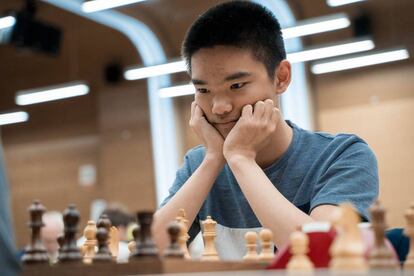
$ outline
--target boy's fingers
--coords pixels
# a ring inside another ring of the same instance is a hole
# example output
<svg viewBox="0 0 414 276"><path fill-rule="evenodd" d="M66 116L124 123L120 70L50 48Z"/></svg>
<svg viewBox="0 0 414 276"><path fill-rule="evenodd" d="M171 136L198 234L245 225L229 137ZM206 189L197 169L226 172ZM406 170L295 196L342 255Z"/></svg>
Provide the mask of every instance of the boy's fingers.
<svg viewBox="0 0 414 276"><path fill-rule="evenodd" d="M272 116L274 105L273 101L270 99L266 99L264 103L265 104L265 108L263 116L268 121L270 121Z"/></svg>
<svg viewBox="0 0 414 276"><path fill-rule="evenodd" d="M276 123L278 120L279 110L275 107L273 107L272 112L271 118L272 122Z"/></svg>
<svg viewBox="0 0 414 276"><path fill-rule="evenodd" d="M253 109L252 105L248 104L250 105L245 105L242 110L242 115L240 116L244 117L247 117L252 116L253 110Z"/></svg>
<svg viewBox="0 0 414 276"><path fill-rule="evenodd" d="M196 104L194 100L191 104L191 117L195 116L194 115L194 113L196 105Z"/></svg>
<svg viewBox="0 0 414 276"><path fill-rule="evenodd" d="M263 101L259 101L257 102L256 102L254 106L254 110L253 114L254 118L259 119L261 119L264 113L265 105Z"/></svg>
<svg viewBox="0 0 414 276"><path fill-rule="evenodd" d="M200 107L197 105L195 105L194 116L195 117L199 118L203 117L204 114Z"/></svg>

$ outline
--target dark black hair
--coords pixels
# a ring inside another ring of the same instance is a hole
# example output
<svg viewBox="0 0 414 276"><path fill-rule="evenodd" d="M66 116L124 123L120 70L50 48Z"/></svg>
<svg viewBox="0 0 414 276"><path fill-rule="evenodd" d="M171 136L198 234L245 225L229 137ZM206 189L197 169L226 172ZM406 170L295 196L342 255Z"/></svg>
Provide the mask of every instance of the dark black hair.
<svg viewBox="0 0 414 276"><path fill-rule="evenodd" d="M210 48L216 46L231 46L251 50L253 55L264 64L271 79L274 77L274 71L281 61L286 58L286 54L280 24L271 11L256 3L244 1L230 1L216 6L209 9L195 21L188 31L182 45L182 55L187 64L188 71L191 72L191 57L199 50L203 48Z"/></svg>

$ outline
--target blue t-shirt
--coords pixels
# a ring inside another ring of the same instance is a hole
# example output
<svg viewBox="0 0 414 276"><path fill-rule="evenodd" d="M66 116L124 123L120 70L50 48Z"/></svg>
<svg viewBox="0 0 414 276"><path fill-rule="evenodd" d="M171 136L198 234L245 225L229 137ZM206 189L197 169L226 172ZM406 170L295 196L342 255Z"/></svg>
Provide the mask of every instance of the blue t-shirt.
<svg viewBox="0 0 414 276"><path fill-rule="evenodd" d="M344 202L350 202L355 206L363 219L368 220L369 216L367 209L377 197L379 188L378 181L377 162L373 153L365 142L357 136L348 134L341 134L333 135L325 133L308 131L300 128L288 120L287 123L293 128L293 136L292 141L287 150L275 163L263 170L278 191L297 207L307 214L320 205L337 205ZM226 252L219 252L224 259L239 259L245 251L243 235L248 230L259 231L261 225L240 188L229 166L226 164L214 183L189 232L191 239L200 231L200 222L210 215L217 223L217 232L216 245L226 244L223 248ZM184 160L184 164L177 172L176 178L169 191L169 195L161 205L165 205L168 201L182 186L203 161L206 149L202 146L197 146L186 153Z"/></svg>

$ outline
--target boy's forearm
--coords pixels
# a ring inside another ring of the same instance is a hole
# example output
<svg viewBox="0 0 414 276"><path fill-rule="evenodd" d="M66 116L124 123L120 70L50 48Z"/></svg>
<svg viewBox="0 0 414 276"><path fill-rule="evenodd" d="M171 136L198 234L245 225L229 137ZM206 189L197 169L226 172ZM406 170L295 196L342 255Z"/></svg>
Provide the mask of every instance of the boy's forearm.
<svg viewBox="0 0 414 276"><path fill-rule="evenodd" d="M314 221L311 217L301 211L284 197L274 186L262 170L258 165L255 160L239 156L226 159L242 191L259 220L264 227L271 229L274 234L274 241L276 246L283 246L287 241L290 233L299 225L305 223Z"/></svg>
<svg viewBox="0 0 414 276"><path fill-rule="evenodd" d="M225 161L213 155L206 155L204 159L200 165L180 189L171 199L167 204L157 211L154 217L154 222L152 231L156 244L162 251L168 243L167 228L168 224L176 218L179 209L181 208L185 209L188 221L190 226L194 220L210 190L217 176L223 167Z"/></svg>

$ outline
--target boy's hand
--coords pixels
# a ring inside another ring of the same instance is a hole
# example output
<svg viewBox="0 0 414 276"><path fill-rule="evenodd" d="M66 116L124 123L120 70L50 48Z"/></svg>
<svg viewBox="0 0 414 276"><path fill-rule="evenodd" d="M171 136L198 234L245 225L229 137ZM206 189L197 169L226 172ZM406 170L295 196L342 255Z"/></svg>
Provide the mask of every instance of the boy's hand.
<svg viewBox="0 0 414 276"><path fill-rule="evenodd" d="M191 105L191 117L189 123L190 126L202 141L206 148L206 156L210 156L214 158L218 158L217 160L224 162L223 150L223 146L224 140L220 134L207 120L204 115L204 113L200 107L193 101Z"/></svg>
<svg viewBox="0 0 414 276"><path fill-rule="evenodd" d="M252 105L247 105L243 107L241 116L226 138L223 148L224 157L228 160L234 156L242 156L253 160L256 158L257 152L261 150L272 134L275 130L280 119L280 111L274 105L272 100L268 99L264 101L258 101L254 106L254 112Z"/></svg>

